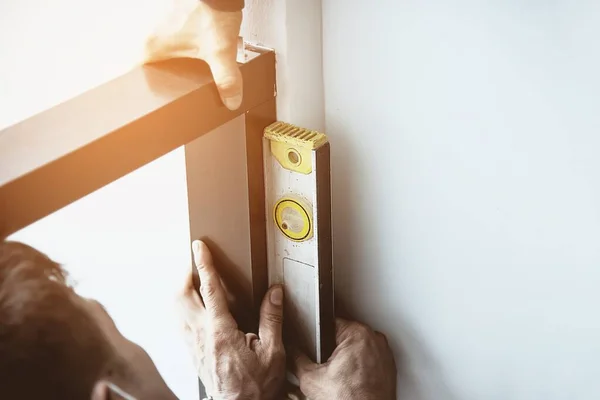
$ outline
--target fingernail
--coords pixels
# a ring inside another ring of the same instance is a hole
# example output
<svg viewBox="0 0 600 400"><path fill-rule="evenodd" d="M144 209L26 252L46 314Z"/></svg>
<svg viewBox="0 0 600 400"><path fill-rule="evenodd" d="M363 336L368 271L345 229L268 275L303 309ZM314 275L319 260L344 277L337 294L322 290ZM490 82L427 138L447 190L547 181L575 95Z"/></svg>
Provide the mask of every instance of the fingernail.
<svg viewBox="0 0 600 400"><path fill-rule="evenodd" d="M242 95L237 95L232 97L226 98L223 100L226 107L232 111L237 109L241 106L242 100Z"/></svg>
<svg viewBox="0 0 600 400"><path fill-rule="evenodd" d="M194 263L195 266L198 267L200 266L200 248L201 244L199 240L196 240L192 242L192 246Z"/></svg>
<svg viewBox="0 0 600 400"><path fill-rule="evenodd" d="M272 291L270 295L270 299L271 303L277 306L281 306L282 305L283 297L283 291L281 287L277 287Z"/></svg>
<svg viewBox="0 0 600 400"><path fill-rule="evenodd" d="M200 249L200 241L198 240L194 240L192 243L192 249L195 254L199 253Z"/></svg>

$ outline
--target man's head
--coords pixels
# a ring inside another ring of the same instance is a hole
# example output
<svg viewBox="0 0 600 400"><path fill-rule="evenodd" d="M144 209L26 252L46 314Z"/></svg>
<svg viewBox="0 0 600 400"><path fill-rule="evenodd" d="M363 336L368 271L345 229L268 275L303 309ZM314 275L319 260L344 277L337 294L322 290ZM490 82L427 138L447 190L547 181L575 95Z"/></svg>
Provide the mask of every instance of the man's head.
<svg viewBox="0 0 600 400"><path fill-rule="evenodd" d="M66 273L59 265L31 247L20 243L0 241L0 397L10 399L119 399L118 389L111 389L115 386L137 399L176 399L167 387L148 355L139 347L122 336L104 309L98 302L81 297L68 285Z"/></svg>

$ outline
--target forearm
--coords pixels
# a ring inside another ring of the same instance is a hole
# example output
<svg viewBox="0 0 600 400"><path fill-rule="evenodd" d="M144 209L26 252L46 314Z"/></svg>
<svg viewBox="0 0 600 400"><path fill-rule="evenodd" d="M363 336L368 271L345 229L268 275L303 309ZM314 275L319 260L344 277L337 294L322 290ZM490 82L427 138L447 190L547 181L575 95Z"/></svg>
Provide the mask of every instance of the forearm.
<svg viewBox="0 0 600 400"><path fill-rule="evenodd" d="M245 4L244 0L201 0L212 8L216 10L223 11L239 11L243 9Z"/></svg>

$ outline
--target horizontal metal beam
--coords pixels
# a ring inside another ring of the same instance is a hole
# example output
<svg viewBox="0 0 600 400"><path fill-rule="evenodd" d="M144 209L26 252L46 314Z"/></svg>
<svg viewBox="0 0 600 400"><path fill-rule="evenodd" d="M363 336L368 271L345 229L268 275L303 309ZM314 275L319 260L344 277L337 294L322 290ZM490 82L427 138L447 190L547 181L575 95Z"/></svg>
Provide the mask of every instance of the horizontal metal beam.
<svg viewBox="0 0 600 400"><path fill-rule="evenodd" d="M0 131L0 237L11 234L83 197L179 147L184 145L275 97L275 55L272 51L249 52L249 58L240 66L244 80L244 100L241 108L233 112L222 105L207 65L198 60L180 59L141 67L55 107Z"/></svg>

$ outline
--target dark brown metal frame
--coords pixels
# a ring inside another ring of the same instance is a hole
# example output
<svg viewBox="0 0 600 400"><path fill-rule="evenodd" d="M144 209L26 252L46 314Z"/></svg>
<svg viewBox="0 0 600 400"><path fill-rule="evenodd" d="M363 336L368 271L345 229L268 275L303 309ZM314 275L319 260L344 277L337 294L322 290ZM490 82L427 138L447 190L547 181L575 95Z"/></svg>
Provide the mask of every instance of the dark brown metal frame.
<svg viewBox="0 0 600 400"><path fill-rule="evenodd" d="M234 311L244 329L255 330L254 326L243 321L255 321L260 301L268 286L262 137L264 128L276 120L275 93L275 56L272 51L252 49L248 60L240 66L244 80L244 102L238 111L229 111L221 103L209 70L202 62L194 60L177 60L136 68L129 73L15 125L0 131L0 238L7 236L62 208L185 144L191 238L203 238L210 242L217 266L241 304L252 305L252 318L245 319L234 307Z"/></svg>

